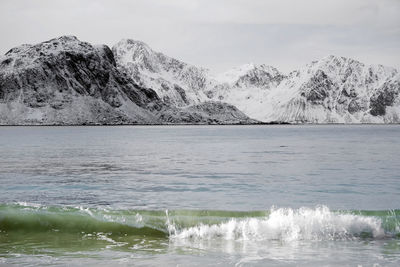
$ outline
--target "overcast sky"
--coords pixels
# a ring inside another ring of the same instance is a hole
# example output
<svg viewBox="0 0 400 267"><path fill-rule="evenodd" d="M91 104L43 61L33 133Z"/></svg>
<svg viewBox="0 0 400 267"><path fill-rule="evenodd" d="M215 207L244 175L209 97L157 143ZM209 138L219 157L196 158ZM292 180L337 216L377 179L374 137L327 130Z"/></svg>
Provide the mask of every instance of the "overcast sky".
<svg viewBox="0 0 400 267"><path fill-rule="evenodd" d="M286 72L299 67L311 61L331 54L351 57L369 64L382 64L400 68L400 0L233 0L0 0L0 53L3 54L13 47L25 43L36 43L63 35L74 35L84 41L99 44L103 43L111 46L122 38L130 38L144 41L156 50L189 63L209 68L218 72L249 62L273 65Z"/></svg>

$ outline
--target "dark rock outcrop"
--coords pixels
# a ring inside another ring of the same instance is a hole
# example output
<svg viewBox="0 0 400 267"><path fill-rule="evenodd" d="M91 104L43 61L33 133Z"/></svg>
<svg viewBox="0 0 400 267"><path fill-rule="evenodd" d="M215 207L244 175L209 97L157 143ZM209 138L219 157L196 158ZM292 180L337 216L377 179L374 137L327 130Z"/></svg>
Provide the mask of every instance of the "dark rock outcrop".
<svg viewBox="0 0 400 267"><path fill-rule="evenodd" d="M370 102L370 107L371 107L370 111L371 115L376 116L382 116L386 114L386 107L388 106L392 106L399 95L400 93L400 80L392 80L384 83L380 89L371 97Z"/></svg>
<svg viewBox="0 0 400 267"><path fill-rule="evenodd" d="M323 104L323 101L328 97L329 93L329 91L333 91L334 84L333 83L327 76L323 71L319 70L310 78L309 82L304 85L302 91L301 96L303 96L309 101L314 104Z"/></svg>
<svg viewBox="0 0 400 267"><path fill-rule="evenodd" d="M190 106L183 108L171 108L167 110L160 113L160 120L170 123L183 124L181 123L190 124L255 124L259 123L258 121L251 119L244 114L235 107L226 103L216 102L209 101L195 105Z"/></svg>

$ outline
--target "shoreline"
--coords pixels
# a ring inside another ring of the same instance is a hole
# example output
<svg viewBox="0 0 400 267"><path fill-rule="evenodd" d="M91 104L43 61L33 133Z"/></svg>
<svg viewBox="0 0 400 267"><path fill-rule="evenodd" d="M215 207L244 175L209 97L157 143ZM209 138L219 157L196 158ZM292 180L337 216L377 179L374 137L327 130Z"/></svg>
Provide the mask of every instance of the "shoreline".
<svg viewBox="0 0 400 267"><path fill-rule="evenodd" d="M250 124L232 123L217 124L197 123L186 123L178 124L180 123L162 124L1 124L0 127L47 127L51 126L56 127L99 127L128 126L141 126L139 127L148 126L209 126L269 126L273 126L277 125L284 126L365 126L369 126L373 125L380 126L393 126L400 125L400 123L299 123L277 122L272 122L268 123L254 123Z"/></svg>

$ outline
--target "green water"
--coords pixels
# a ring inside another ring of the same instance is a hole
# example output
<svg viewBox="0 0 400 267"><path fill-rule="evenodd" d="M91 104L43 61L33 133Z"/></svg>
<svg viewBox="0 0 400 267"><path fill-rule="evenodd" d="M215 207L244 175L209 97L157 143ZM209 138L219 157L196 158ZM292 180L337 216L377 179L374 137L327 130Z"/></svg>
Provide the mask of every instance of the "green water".
<svg viewBox="0 0 400 267"><path fill-rule="evenodd" d="M0 256L7 257L20 254L31 255L49 255L55 257L62 256L85 257L94 252L107 250L128 253L148 253L167 253L173 243L198 242L211 248L216 244L227 241L236 243L253 241L266 243L277 242L285 243L309 241L309 242L346 241L362 240L369 242L376 240L387 240L396 250L400 231L400 210L376 211L331 211L326 207L321 206L314 209L279 209L267 211L236 212L232 211L200 210L151 211L147 210L116 210L45 206L7 205L2 204L0 208ZM282 221L291 221L286 225L282 225Z"/></svg>

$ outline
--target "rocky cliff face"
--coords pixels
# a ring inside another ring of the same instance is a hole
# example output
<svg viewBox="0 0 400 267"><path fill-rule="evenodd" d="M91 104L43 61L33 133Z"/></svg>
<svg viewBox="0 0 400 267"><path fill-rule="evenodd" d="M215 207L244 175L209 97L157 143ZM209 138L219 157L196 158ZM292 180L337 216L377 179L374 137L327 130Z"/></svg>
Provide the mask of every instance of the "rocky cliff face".
<svg viewBox="0 0 400 267"><path fill-rule="evenodd" d="M49 41L34 45L23 45L12 49L0 58L0 124L6 125L15 124L57 124L61 125L78 124L157 124L168 123L165 117L176 123L184 123L191 122L185 117L194 115L196 122L203 122L215 121L223 124L225 118L230 123L244 123L252 121L237 110L238 116L234 117L228 112L221 116L213 114L200 113L195 109L180 110L175 106L162 101L154 90L143 86L139 79L133 79L122 72L117 68L113 52L105 45L96 46L83 42L72 36L64 36ZM157 66L148 59L143 59L143 66L151 70ZM180 112L187 115L183 118L179 118ZM180 93L184 95L186 91L182 89Z"/></svg>
<svg viewBox="0 0 400 267"><path fill-rule="evenodd" d="M207 101L202 103L197 104L188 106L183 108L174 108L166 110L161 114L161 120L167 123L178 124L247 124L256 124L261 122L251 119L246 115L237 109L235 106L220 102Z"/></svg>
<svg viewBox="0 0 400 267"><path fill-rule="evenodd" d="M91 44L79 41L76 37L65 36L35 45L25 45L11 49L0 60L0 121L4 124L18 124L22 123L45 124L85 124L104 123L108 124L121 123L148 123L157 122L157 117L151 112L161 108L161 102L155 92L138 86L117 70L112 51L106 46L92 46Z"/></svg>
<svg viewBox="0 0 400 267"><path fill-rule="evenodd" d="M399 114L400 106L400 98L399 96L400 92L399 87L400 89L400 75L398 75L384 82L378 89L374 91L370 98L370 114L374 116L386 116L392 117L390 121L395 121L400 122Z"/></svg>

